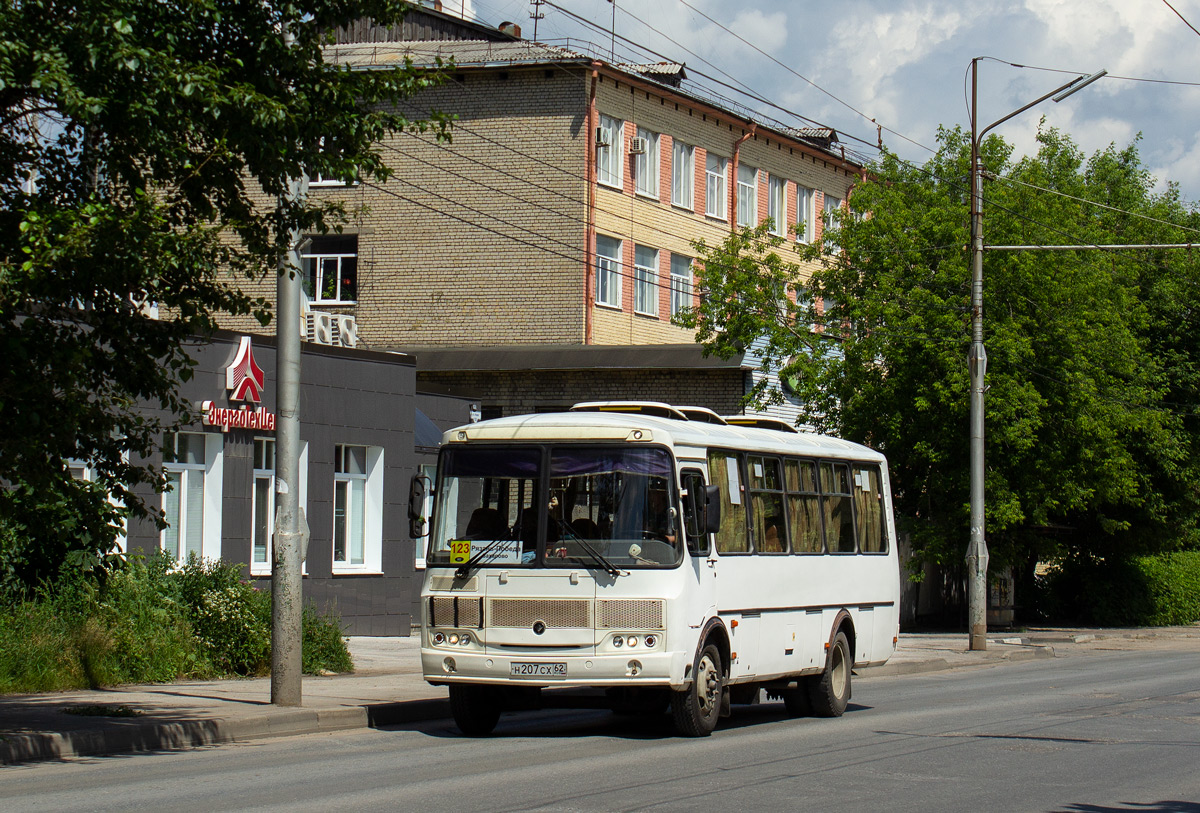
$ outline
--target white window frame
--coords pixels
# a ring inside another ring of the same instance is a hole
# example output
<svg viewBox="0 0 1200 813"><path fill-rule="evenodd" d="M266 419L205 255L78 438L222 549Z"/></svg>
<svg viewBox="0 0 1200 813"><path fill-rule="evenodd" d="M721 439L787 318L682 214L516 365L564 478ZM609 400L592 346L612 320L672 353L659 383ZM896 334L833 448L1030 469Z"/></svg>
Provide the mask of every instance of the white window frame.
<svg viewBox="0 0 1200 813"><path fill-rule="evenodd" d="M659 163L659 134L639 126L636 130L636 137L646 139L646 151L634 156L635 194L658 199Z"/></svg>
<svg viewBox="0 0 1200 813"><path fill-rule="evenodd" d="M252 449L253 481L251 496L251 519L250 541L251 545L250 566L251 573L257 575L269 574L272 570L273 556L273 539L276 517L276 483L275 438L254 437ZM259 481L266 483L268 497L265 509L267 522L264 559L256 559L259 511ZM258 446L263 443L264 457L262 463L271 465L259 466ZM269 461L265 460L267 447L271 449Z"/></svg>
<svg viewBox="0 0 1200 813"><path fill-rule="evenodd" d="M597 234L596 239L595 269L596 277L596 304L606 307L621 309L622 254L624 245L620 239ZM615 245L615 254L603 254L600 247L610 242Z"/></svg>
<svg viewBox="0 0 1200 813"><path fill-rule="evenodd" d="M687 256L671 253L671 280L670 311L672 318L685 309L691 307L693 299L693 281L692 258ZM686 270L686 274L679 271L681 267Z"/></svg>
<svg viewBox="0 0 1200 813"><path fill-rule="evenodd" d="M334 513L331 540L332 571L335 575L347 573L382 573L383 462L384 452L382 447L353 444L335 444L335 458L349 447L365 449L365 471L361 473L337 471L339 465L335 462L333 503ZM345 561L336 560L337 495L339 484L346 483L348 505L353 483L362 482L363 499L361 517L347 511L347 529L345 545ZM355 562L351 545L355 534L361 534L362 542L361 562Z"/></svg>
<svg viewBox="0 0 1200 813"><path fill-rule="evenodd" d="M637 314L656 317L658 313L658 272L659 250L650 247L641 245L635 245L635 257L634 268L635 272L634 303L634 310Z"/></svg>
<svg viewBox="0 0 1200 813"><path fill-rule="evenodd" d="M200 463L167 462L164 448L163 471L168 474L180 474L179 510L175 518L179 519L178 538L178 549L174 552L176 560L181 564L187 561L188 555L186 536L188 532L186 506L182 501L185 497L189 478L197 476L202 477L201 494L201 515L200 550L195 552L203 559L219 559L221 555L223 474L224 439L220 433L181 432L168 434L166 442L172 444L172 455L178 452L178 435L198 436L203 438L204 460ZM173 519L168 509L171 495L165 492L162 496L162 507L169 523ZM160 548L167 550L168 533L174 528L168 526L160 534Z"/></svg>
<svg viewBox="0 0 1200 813"><path fill-rule="evenodd" d="M739 164L737 172L737 200L736 225L741 226L756 226L758 222L757 203L758 169L746 164Z"/></svg>
<svg viewBox="0 0 1200 813"><path fill-rule="evenodd" d="M673 142L672 159L672 204L690 210L694 210L695 156L695 147L677 140Z"/></svg>
<svg viewBox="0 0 1200 813"><path fill-rule="evenodd" d="M301 256L303 272L303 281L310 304L355 304L357 300L358 274L358 244L356 235L312 237L308 249ZM347 265L351 266L355 290L352 298L344 298L344 294L350 292L342 290L343 270ZM352 238L354 251L339 251L321 250L323 242L326 246L335 240L347 244L342 247L348 247ZM323 292L326 286L325 282L331 270L335 275L333 297L326 297Z"/></svg>
<svg viewBox="0 0 1200 813"><path fill-rule="evenodd" d="M623 170L622 166L624 121L600 113L599 120L599 129L604 135L607 144L596 143L596 172L597 182L601 185L619 188L623 188Z"/></svg>
<svg viewBox="0 0 1200 813"><path fill-rule="evenodd" d="M797 202L797 218L800 228L797 233L799 242L810 243L815 239L815 201L816 197L814 189L797 184L796 198Z"/></svg>
<svg viewBox="0 0 1200 813"><path fill-rule="evenodd" d="M706 192L705 215L724 221L728 219L726 189L726 184L728 176L728 159L709 152L706 156Z"/></svg>
<svg viewBox="0 0 1200 813"><path fill-rule="evenodd" d="M786 236L788 232L787 213L786 206L787 200L786 191L787 183L785 179L771 174L768 180L768 215L772 220L771 233L780 236Z"/></svg>
<svg viewBox="0 0 1200 813"><path fill-rule="evenodd" d="M826 246L827 250L832 250L836 247L826 239L825 235L833 226L833 213L841 209L844 203L843 199L837 197L828 193L823 193L823 209L822 214L823 232L822 236Z"/></svg>

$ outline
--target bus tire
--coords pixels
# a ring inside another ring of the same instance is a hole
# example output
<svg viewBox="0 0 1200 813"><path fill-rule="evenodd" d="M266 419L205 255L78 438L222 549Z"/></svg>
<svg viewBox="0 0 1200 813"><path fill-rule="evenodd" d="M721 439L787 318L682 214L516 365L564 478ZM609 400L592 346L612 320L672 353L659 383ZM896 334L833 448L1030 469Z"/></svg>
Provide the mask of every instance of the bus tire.
<svg viewBox="0 0 1200 813"><path fill-rule="evenodd" d="M852 661L848 640L844 632L839 631L828 651L823 674L809 678L808 691L813 713L820 717L838 717L843 714L850 698Z"/></svg>
<svg viewBox="0 0 1200 813"><path fill-rule="evenodd" d="M499 693L491 687L474 685L452 684L449 687L449 697L452 714L456 724L464 735L472 737L485 736L493 731L498 722L501 710Z"/></svg>
<svg viewBox="0 0 1200 813"><path fill-rule="evenodd" d="M719 719L724 691L724 674L719 650L714 643L706 643L697 653L692 670L693 680L690 686L681 691L672 691L670 702L674 725L679 734L690 737L706 737L714 730Z"/></svg>

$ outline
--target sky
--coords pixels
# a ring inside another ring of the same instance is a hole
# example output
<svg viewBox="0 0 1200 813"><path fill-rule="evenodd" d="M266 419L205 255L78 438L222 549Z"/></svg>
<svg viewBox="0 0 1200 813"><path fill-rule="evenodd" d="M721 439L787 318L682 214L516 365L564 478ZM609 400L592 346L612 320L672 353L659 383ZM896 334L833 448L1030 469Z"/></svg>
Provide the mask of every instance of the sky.
<svg viewBox="0 0 1200 813"><path fill-rule="evenodd" d="M741 0L615 0L615 62L672 60L685 63L690 78L789 126L829 125L860 158L876 157L877 125L882 125L884 146L908 160L921 164L931 156L939 126L968 128L969 69L973 57L990 57L978 64L979 123L987 125L1077 76L1108 70L1108 75L1060 103L1046 101L994 129L1022 155L1036 151L1035 135L1042 120L1066 133L1089 155L1112 144L1122 149L1140 135L1139 152L1161 190L1173 181L1186 201L1200 201L1200 33L1200 0L1109 0ZM542 4L536 32L539 42L589 48L606 60L611 56L614 5L606 0L555 0ZM534 39L533 5L527 0L443 0L443 10L487 23L517 22L525 39ZM746 89L788 111L783 112L720 87L715 80ZM595 23L592 29L570 15Z"/></svg>

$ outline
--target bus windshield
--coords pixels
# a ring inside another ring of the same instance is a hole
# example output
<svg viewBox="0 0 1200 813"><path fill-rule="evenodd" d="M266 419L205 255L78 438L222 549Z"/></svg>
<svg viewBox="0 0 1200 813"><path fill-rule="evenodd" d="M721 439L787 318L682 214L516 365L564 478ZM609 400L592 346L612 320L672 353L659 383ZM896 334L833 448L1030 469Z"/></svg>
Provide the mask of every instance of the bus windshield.
<svg viewBox="0 0 1200 813"><path fill-rule="evenodd" d="M665 448L610 446L494 447L453 447L442 452L428 562L432 566L510 567L519 566L611 568L627 569L675 566L681 559L678 500L670 455Z"/></svg>

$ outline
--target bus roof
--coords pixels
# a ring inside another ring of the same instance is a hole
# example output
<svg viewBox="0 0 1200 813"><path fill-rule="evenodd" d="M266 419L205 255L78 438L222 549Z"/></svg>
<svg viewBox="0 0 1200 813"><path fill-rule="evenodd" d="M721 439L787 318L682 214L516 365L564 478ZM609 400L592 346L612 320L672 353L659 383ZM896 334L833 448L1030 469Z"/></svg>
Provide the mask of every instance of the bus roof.
<svg viewBox="0 0 1200 813"><path fill-rule="evenodd" d="M454 445L466 442L615 441L664 443L671 446L722 447L767 453L839 458L882 460L883 455L865 446L831 436L756 426L723 425L703 420L687 420L680 408L651 402L593 402L567 412L543 413L498 418L458 427L444 433L444 445ZM672 413L681 417L663 417ZM597 409L602 403L609 408Z"/></svg>

